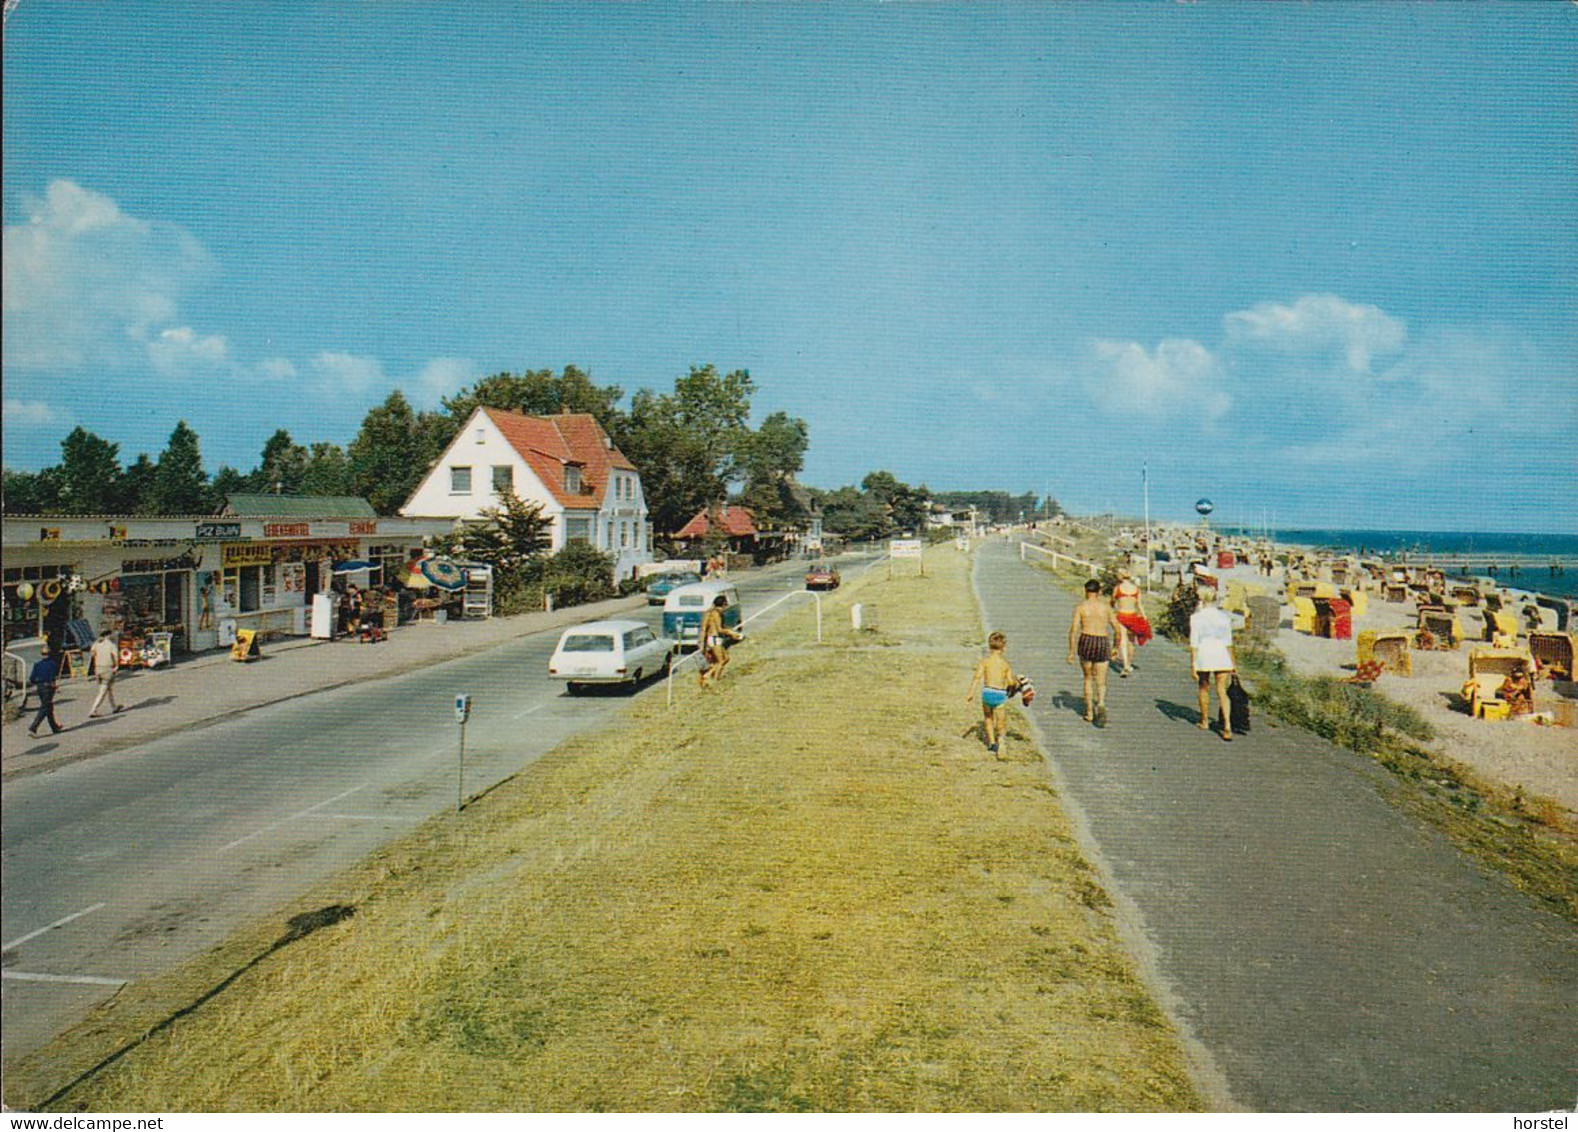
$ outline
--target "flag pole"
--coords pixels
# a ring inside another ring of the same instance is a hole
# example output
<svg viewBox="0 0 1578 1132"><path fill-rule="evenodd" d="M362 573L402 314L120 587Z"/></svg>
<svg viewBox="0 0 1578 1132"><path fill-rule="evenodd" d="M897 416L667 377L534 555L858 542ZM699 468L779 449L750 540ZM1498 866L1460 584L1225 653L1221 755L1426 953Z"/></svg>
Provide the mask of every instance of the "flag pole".
<svg viewBox="0 0 1578 1132"><path fill-rule="evenodd" d="M1149 513L1148 482L1148 461L1142 461L1142 487L1144 502L1144 513L1146 548L1145 554L1146 570L1146 592L1151 590L1152 560L1151 531Z"/></svg>

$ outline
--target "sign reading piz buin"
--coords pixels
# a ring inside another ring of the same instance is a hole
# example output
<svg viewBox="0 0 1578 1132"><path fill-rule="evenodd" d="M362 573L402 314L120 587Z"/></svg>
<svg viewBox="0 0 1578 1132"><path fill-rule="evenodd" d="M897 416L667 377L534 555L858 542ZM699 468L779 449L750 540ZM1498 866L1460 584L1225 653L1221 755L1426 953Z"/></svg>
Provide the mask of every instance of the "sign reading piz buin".
<svg viewBox="0 0 1578 1132"><path fill-rule="evenodd" d="M196 524L195 538L200 541L218 541L239 539L241 532L241 524L237 522L207 522Z"/></svg>

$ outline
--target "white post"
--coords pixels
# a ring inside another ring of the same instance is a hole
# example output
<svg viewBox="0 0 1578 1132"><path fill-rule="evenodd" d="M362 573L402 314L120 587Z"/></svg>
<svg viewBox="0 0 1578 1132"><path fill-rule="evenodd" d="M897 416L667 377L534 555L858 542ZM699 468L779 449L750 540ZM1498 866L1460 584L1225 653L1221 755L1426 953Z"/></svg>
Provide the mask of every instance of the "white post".
<svg viewBox="0 0 1578 1132"><path fill-rule="evenodd" d="M1148 489L1148 463L1142 460L1142 484L1144 503L1144 512L1146 547L1146 589L1149 593L1151 586L1152 563L1151 546L1151 532L1149 516Z"/></svg>

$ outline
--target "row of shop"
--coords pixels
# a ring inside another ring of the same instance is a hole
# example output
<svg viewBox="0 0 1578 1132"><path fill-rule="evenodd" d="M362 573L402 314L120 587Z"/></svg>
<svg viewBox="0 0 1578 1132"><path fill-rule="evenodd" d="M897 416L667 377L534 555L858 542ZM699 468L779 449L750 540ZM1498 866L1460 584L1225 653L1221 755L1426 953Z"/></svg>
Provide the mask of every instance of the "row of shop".
<svg viewBox="0 0 1578 1132"><path fill-rule="evenodd" d="M3 630L6 650L63 633L72 625L75 634L111 631L132 648L157 647L174 656L228 646L237 629L251 629L264 636L309 634L314 596L339 592L352 582L362 590L393 587L409 563L424 556L424 541L450 530L449 520L377 517L369 514L350 517L269 517L173 518L5 517L3 523Z"/></svg>

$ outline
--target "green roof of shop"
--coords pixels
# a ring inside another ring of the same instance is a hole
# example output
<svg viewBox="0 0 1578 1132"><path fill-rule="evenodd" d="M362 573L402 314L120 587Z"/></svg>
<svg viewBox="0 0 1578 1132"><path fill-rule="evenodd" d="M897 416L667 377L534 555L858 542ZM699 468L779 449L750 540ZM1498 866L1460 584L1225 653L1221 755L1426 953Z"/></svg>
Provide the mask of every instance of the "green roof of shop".
<svg viewBox="0 0 1578 1132"><path fill-rule="evenodd" d="M377 518L376 510L364 498L351 496L301 496L266 494L235 494L228 496L223 515L247 518L314 518L329 519L352 518Z"/></svg>

